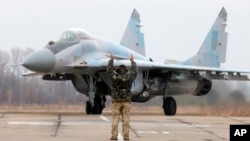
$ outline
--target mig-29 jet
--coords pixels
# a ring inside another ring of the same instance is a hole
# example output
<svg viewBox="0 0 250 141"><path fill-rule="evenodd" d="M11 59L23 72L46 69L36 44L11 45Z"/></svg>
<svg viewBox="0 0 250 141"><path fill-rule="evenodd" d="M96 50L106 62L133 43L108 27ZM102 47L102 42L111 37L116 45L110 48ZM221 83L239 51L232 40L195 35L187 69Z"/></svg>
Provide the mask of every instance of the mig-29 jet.
<svg viewBox="0 0 250 141"><path fill-rule="evenodd" d="M138 73L136 79L133 83L132 89L132 102L145 102L157 96L163 96L163 108L165 115L175 115L177 108L175 99L170 96L179 95L189 95L202 96L207 94L210 90L212 86L212 79L221 80L248 80L246 73L250 73L250 70L221 68L219 63L224 63L226 59L227 37L225 30L227 18L227 13L223 7L217 17L200 48L197 54L183 62L170 60L166 60L164 63L156 62L152 59L145 56L144 34L140 30L140 16L135 8L133 11L120 44L117 44L102 38L93 35L83 30L75 28L66 30L57 42L51 41L42 49L31 53L25 58L22 65L33 72L22 74L26 76L42 75L42 80L59 81L70 80L77 91L87 96L90 100L86 102L86 114L101 114L105 106L106 96L111 95L111 81L106 71L107 65L110 58L110 54L113 54L115 58L114 65L116 67L123 65L130 67L130 62L129 58L132 53L138 68Z"/></svg>

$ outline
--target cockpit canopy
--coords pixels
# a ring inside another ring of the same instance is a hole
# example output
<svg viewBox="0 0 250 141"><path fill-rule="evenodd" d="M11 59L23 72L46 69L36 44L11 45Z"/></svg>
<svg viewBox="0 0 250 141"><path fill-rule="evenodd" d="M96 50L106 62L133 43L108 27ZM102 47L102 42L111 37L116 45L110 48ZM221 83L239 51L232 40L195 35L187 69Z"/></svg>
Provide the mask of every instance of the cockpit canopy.
<svg viewBox="0 0 250 141"><path fill-rule="evenodd" d="M91 35L87 32L81 29L73 28L74 29L69 29L62 33L61 37L60 37L59 41L56 42L52 41L48 41L50 42L46 45L46 49L47 48L50 50L55 54L56 54L67 48L71 47L71 46L80 42L80 40L89 39L93 39L93 36Z"/></svg>
<svg viewBox="0 0 250 141"><path fill-rule="evenodd" d="M69 29L62 33L61 37L60 37L59 41L62 41L68 43L74 43L78 42L83 39L91 39L91 35L87 32L81 29L75 28L71 29Z"/></svg>

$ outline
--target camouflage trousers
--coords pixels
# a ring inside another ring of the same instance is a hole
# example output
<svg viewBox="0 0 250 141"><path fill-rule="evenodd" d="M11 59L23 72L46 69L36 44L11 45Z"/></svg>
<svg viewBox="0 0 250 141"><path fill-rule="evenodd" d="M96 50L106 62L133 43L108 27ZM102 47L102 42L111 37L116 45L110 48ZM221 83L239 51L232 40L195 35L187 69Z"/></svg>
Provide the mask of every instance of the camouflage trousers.
<svg viewBox="0 0 250 141"><path fill-rule="evenodd" d="M123 137L125 138L129 138L129 130L130 126L129 123L130 107L130 102L113 102L112 107L112 132L111 130L112 137L117 137L118 135L118 128L120 115L121 115L122 123L122 129Z"/></svg>

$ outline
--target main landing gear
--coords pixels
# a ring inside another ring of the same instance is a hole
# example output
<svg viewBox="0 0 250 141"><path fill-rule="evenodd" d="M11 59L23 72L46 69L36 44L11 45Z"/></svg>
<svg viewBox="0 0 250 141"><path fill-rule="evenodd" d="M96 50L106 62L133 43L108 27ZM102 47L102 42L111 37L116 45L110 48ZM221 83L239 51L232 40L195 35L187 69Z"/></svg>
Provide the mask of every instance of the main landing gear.
<svg viewBox="0 0 250 141"><path fill-rule="evenodd" d="M172 97L168 96L168 87L169 89L168 84L168 82L165 83L165 84L163 100L163 105L162 107L164 111L165 116L166 115L175 115L177 110L177 105L175 99Z"/></svg>
<svg viewBox="0 0 250 141"><path fill-rule="evenodd" d="M88 114L102 114L102 112L105 107L106 97L104 96L100 97L102 96L96 96L94 99L94 105L92 108L90 101L86 101L86 102L85 110L86 114L90 115Z"/></svg>
<svg viewBox="0 0 250 141"><path fill-rule="evenodd" d="M96 92L96 83L98 79L98 77L94 76L90 76L88 77L89 91L89 101L86 101L85 110L86 114L102 114L102 112L105 106L106 98L105 96L97 95Z"/></svg>
<svg viewBox="0 0 250 141"><path fill-rule="evenodd" d="M177 107L175 99L172 97L168 97L164 98L163 104L164 114L167 115L175 115L176 113Z"/></svg>

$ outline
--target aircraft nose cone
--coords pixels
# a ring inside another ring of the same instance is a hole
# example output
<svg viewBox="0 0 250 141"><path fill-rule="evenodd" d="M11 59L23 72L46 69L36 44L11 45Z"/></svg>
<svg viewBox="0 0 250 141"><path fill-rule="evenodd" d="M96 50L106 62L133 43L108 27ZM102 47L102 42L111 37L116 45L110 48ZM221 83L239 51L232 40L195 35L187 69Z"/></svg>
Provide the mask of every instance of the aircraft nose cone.
<svg viewBox="0 0 250 141"><path fill-rule="evenodd" d="M29 54L24 60L22 64L24 67L32 71L44 73L50 72L54 67L55 63L55 58L54 53L47 49L41 49L43 50L36 51Z"/></svg>

